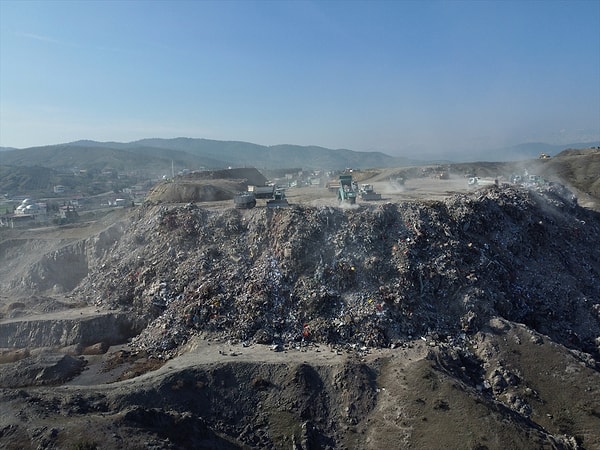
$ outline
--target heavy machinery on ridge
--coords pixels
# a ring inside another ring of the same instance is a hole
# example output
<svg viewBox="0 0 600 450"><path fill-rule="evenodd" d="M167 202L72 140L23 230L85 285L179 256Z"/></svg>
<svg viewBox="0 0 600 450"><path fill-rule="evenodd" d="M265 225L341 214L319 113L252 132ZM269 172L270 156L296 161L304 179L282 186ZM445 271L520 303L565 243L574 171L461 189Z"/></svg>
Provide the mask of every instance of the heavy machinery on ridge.
<svg viewBox="0 0 600 450"><path fill-rule="evenodd" d="M274 191L272 199L266 201L266 206L270 208L287 207L289 206L289 203L285 196L285 189L278 188Z"/></svg>
<svg viewBox="0 0 600 450"><path fill-rule="evenodd" d="M234 198L234 207L237 209L249 209L254 208L257 204L257 198L262 199L266 199L266 206L270 208L287 207L290 205L286 198L284 189L273 186L268 186L261 187L249 186L249 190L237 193Z"/></svg>
<svg viewBox="0 0 600 450"><path fill-rule="evenodd" d="M255 207L257 202L254 193L250 192L240 192L235 195L234 200L234 207L237 209L250 209Z"/></svg>
<svg viewBox="0 0 600 450"><path fill-rule="evenodd" d="M338 200L340 204L355 204L357 195L353 187L352 175L340 175L339 177L340 185L337 196Z"/></svg>
<svg viewBox="0 0 600 450"><path fill-rule="evenodd" d="M370 201L381 200L382 196L374 190L374 188L372 184L361 184L360 186L359 193L361 200Z"/></svg>
<svg viewBox="0 0 600 450"><path fill-rule="evenodd" d="M248 185L248 192L251 192L256 198L261 199L270 199L274 197L276 191L276 187L273 183L268 185L262 186Z"/></svg>

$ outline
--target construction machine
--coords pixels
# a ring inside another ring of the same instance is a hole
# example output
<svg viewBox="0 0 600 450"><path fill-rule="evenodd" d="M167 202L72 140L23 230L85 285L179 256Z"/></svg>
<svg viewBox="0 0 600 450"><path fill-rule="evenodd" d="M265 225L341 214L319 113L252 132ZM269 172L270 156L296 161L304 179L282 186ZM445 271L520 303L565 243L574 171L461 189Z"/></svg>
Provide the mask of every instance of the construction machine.
<svg viewBox="0 0 600 450"><path fill-rule="evenodd" d="M252 192L255 198L262 199L270 199L274 197L276 189L275 185L270 185L260 186L248 185L248 192Z"/></svg>
<svg viewBox="0 0 600 450"><path fill-rule="evenodd" d="M273 194L273 198L269 200L266 202L266 206L271 208L280 207L288 207L289 205L288 201L285 196L285 190L280 188L277 188Z"/></svg>
<svg viewBox="0 0 600 450"><path fill-rule="evenodd" d="M273 188L271 195L267 196L266 192L259 193L255 190L237 193L234 198L234 206L238 209L249 209L254 208L257 204L257 198L263 199L267 199L266 206L271 208L280 207L288 207L289 204L286 198L284 189L278 188Z"/></svg>
<svg viewBox="0 0 600 450"><path fill-rule="evenodd" d="M359 193L361 200L370 201L381 200L381 194L377 193L374 189L373 185L369 184L361 184L359 191Z"/></svg>
<svg viewBox="0 0 600 450"><path fill-rule="evenodd" d="M250 209L256 207L256 199L255 195L251 192L240 192L235 195L234 200L234 204L235 208L240 209Z"/></svg>
<svg viewBox="0 0 600 450"><path fill-rule="evenodd" d="M337 196L338 200L340 204L346 203L347 204L356 204L356 193L353 188L352 175L340 175L339 177L340 185Z"/></svg>

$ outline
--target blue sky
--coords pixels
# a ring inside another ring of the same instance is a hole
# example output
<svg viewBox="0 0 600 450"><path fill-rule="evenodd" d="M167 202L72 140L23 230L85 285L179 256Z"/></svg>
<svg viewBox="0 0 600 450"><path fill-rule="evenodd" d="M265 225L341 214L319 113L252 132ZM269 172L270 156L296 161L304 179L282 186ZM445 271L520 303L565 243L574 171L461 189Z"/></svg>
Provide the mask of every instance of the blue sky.
<svg viewBox="0 0 600 450"><path fill-rule="evenodd" d="M556 144L600 140L600 1L325 1L148 1L0 1L0 146L25 147L69 142L80 139L126 142L148 137L193 137L223 140L241 140L266 145L286 143L368 151L376 150L395 155L418 156L490 149L532 141Z"/></svg>

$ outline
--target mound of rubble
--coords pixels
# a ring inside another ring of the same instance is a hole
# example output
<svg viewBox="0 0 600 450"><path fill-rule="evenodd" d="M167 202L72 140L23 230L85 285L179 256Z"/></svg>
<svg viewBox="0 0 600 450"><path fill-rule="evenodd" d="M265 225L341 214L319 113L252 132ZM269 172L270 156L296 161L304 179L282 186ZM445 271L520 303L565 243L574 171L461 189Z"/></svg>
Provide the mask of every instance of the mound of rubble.
<svg viewBox="0 0 600 450"><path fill-rule="evenodd" d="M167 180L156 185L146 197L149 202L164 203L180 203L199 202L220 201L233 199L236 193L247 190L248 185L262 186L267 182L266 178L257 170L253 168L240 168L224 170L195 172L180 176L172 180Z"/></svg>
<svg viewBox="0 0 600 450"><path fill-rule="evenodd" d="M441 341L458 339L466 334L474 334L494 316L523 324L567 346L600 358L600 222L600 214L577 206L576 198L559 184L531 189L514 186L494 186L467 194L458 194L444 201L370 205L351 210L328 207L296 206L284 209L268 209L207 211L193 205L165 207L148 204L140 209L129 229L77 291L97 305L129 310L150 323L132 344L160 357L172 357L192 335L227 338L231 341L277 345L300 345L312 342L342 347L388 347L427 334Z"/></svg>

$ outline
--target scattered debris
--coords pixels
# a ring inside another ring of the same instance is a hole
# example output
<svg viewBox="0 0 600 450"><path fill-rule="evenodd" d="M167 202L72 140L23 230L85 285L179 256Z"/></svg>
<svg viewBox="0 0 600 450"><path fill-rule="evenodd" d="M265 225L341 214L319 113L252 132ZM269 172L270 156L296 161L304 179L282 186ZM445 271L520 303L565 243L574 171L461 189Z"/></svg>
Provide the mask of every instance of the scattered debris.
<svg viewBox="0 0 600 450"><path fill-rule="evenodd" d="M593 308L600 296L599 265L597 252L600 224L598 214L577 206L576 198L562 185L548 184L528 188L509 185L486 187L436 203L385 203L351 211L330 207L293 206L289 208L211 211L189 206L143 206L127 234L111 249L104 263L80 287L77 293L93 299L97 305L128 309L152 322L132 344L167 359L194 333L237 341L277 345L311 342L359 348L386 347L412 336L424 336L431 331L450 336L474 332L493 315L524 323L566 345L599 356L600 321ZM134 237L145 236L143 245Z"/></svg>

